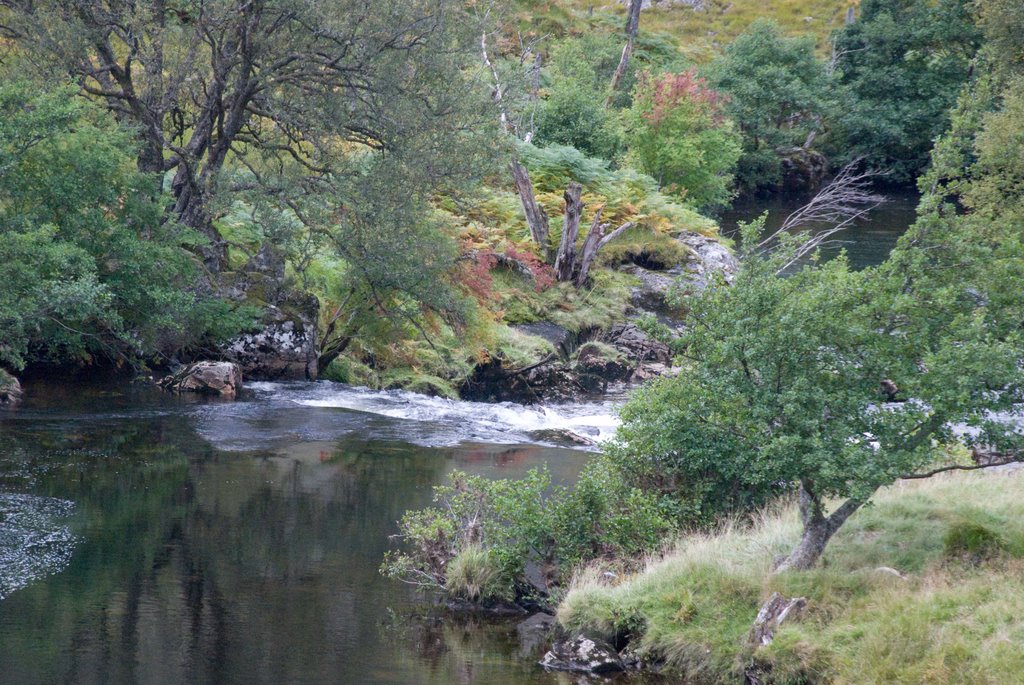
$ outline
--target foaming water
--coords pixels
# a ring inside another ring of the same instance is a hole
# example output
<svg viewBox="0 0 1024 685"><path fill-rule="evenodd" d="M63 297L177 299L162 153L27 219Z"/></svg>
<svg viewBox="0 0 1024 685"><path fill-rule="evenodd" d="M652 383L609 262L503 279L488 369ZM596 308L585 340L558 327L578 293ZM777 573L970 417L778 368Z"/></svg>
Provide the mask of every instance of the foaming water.
<svg viewBox="0 0 1024 685"><path fill-rule="evenodd" d="M285 402L302 407L343 411L322 413L318 423L323 427L325 416L341 429L368 430L375 437L395 438L422 446L449 446L468 442L549 444L562 438L570 440L576 435L596 443L611 439L619 423L617 413L620 402L614 400L595 402L528 406L511 403L496 404L453 400L396 390L380 391L328 382L314 383L252 383L247 386L259 402L275 404Z"/></svg>
<svg viewBox="0 0 1024 685"><path fill-rule="evenodd" d="M0 494L0 583L0 600L36 580L63 570L71 559L75 539L68 527L63 523L72 512L74 505L72 501L24 494Z"/></svg>

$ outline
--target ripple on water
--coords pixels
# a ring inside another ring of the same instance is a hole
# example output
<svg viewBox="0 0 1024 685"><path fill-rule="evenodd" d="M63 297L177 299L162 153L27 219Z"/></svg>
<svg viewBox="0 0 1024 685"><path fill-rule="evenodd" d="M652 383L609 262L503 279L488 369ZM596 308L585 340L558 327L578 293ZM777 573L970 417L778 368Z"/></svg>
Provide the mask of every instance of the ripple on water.
<svg viewBox="0 0 1024 685"><path fill-rule="evenodd" d="M73 511L74 503L67 500L23 494L0 494L0 600L34 581L63 570L69 563L76 540L64 522Z"/></svg>

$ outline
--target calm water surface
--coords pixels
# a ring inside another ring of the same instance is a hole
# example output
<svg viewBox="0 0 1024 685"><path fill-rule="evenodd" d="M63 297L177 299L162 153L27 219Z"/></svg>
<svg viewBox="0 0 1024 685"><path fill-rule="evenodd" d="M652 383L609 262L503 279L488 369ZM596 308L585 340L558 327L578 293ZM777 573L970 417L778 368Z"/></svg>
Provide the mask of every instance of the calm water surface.
<svg viewBox="0 0 1024 685"><path fill-rule="evenodd" d="M907 189L880 192L887 198L884 203L859 221L835 235L829 245L822 249L822 256L827 259L835 256L844 249L851 265L858 269L879 264L885 260L899 238L915 220L915 212L920 196L915 190ZM751 222L767 210L765 229L767 234L774 233L790 214L807 202L811 198L792 195L738 201L729 211L722 213L719 220L724 235L734 236L738 229L738 222Z"/></svg>
<svg viewBox="0 0 1024 685"><path fill-rule="evenodd" d="M597 436L615 425L606 405L542 410L497 405L482 419L478 407L395 393L372 393L330 384L257 385L244 400L233 403L181 399L145 388L30 386L24 407L0 414L0 595L0 681L4 683L268 683L528 683L569 683L569 677L544 673L514 638L514 623L438 619L417 595L376 571L405 510L428 505L432 488L455 468L495 477L519 477L532 467L547 464L556 482L571 483L591 453L528 443L532 430L567 425Z"/></svg>

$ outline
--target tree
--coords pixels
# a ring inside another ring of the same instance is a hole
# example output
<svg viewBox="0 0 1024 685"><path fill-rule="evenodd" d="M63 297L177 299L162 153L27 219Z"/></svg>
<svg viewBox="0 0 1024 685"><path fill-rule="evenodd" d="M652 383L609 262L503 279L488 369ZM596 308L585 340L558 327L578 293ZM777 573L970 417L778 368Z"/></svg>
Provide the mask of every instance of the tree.
<svg viewBox="0 0 1024 685"><path fill-rule="evenodd" d="M722 98L691 70L680 74L667 74L657 77L645 75L637 85L631 109L626 113L629 156L644 171L697 207L711 207L725 204L731 198L732 173L741 153L741 138L724 114Z"/></svg>
<svg viewBox="0 0 1024 685"><path fill-rule="evenodd" d="M18 369L29 361L79 362L101 357L134 364L139 357L174 354L183 348L217 341L237 332L250 318L193 288L199 270L185 247L200 240L187 229L160 223L159 192L152 177L135 169L133 136L108 122L101 110L73 97L74 87L62 86L41 94L34 83L10 80L0 85L0 283L0 363Z"/></svg>
<svg viewBox="0 0 1024 685"><path fill-rule="evenodd" d="M629 0L625 30L626 34L626 42L623 48L619 62L613 74L609 87L609 93L604 103L605 109L610 106L612 99L628 68L634 45L639 28L639 23L643 2L642 0Z"/></svg>
<svg viewBox="0 0 1024 685"><path fill-rule="evenodd" d="M312 178L326 178L351 149L392 150L413 130L452 123L452 92L464 98L472 89L455 85L472 77L460 70L473 44L462 32L461 5L447 0L416 0L389 6L385 12L372 4L350 1L326 4L309 0L214 0L200 3L157 0L133 3L3 0L0 26L45 73L55 68L71 72L86 93L100 100L121 121L133 126L139 135L138 162L140 171L161 174L171 171L172 217L183 225L202 232L210 242L204 253L208 269L218 271L225 265L226 247L211 214L210 201L220 188L222 170L233 155L255 153L264 165L296 163ZM465 122L460 120L447 130L457 132Z"/></svg>
<svg viewBox="0 0 1024 685"><path fill-rule="evenodd" d="M675 378L663 380L641 391L624 411L616 457L638 482L656 469L692 511L714 506L722 494L754 504L785 484L798 491L803 531L799 542L779 569L806 569L814 565L837 530L884 485L936 469L969 467L944 460L942 446L960 442L1009 450L1020 438L1013 425L992 418L1024 399L1024 372L1019 363L1024 345L1020 325L1024 312L1024 297L1012 286L1024 268L1024 251L1004 252L997 241L978 241L954 219L927 215L909 232L888 262L876 269L852 272L843 258L804 268L788 278L777 275L797 247L796 238L764 255L757 246L759 223L744 228L742 267L732 286L713 287L689 303L688 328L677 345L686 368ZM882 380L896 384L902 402L886 403ZM994 278L990 261L997 251L1002 262ZM958 424L973 427L966 435L953 429Z"/></svg>
<svg viewBox="0 0 1024 685"><path fill-rule="evenodd" d="M614 160L620 151L622 143L618 120L601 102L607 87L607 74L614 64L614 56L607 41L598 36L588 36L583 38L566 41L554 46L545 72L549 83L537 110L535 143L541 146L555 144L572 146L589 156L601 159Z"/></svg>
<svg viewBox="0 0 1024 685"><path fill-rule="evenodd" d="M814 40L810 37L788 38L782 35L776 23L762 19L754 22L746 32L735 39L707 68L708 82L717 90L727 95L724 106L726 113L735 121L743 135L743 154L738 163L737 176L739 185L752 190L777 185L781 179L779 149L800 146L810 147L816 134L822 131L829 111L830 77L824 63L816 57Z"/></svg>
<svg viewBox="0 0 1024 685"><path fill-rule="evenodd" d="M835 37L836 74L843 91L843 105L836 120L837 135L834 144L844 148L850 157L863 157L870 165L889 169L893 180L912 181L927 165L932 143L948 126L948 112L955 102L959 89L969 78L972 59L980 43L981 34L975 24L970 0L864 0L858 20L844 27Z"/></svg>

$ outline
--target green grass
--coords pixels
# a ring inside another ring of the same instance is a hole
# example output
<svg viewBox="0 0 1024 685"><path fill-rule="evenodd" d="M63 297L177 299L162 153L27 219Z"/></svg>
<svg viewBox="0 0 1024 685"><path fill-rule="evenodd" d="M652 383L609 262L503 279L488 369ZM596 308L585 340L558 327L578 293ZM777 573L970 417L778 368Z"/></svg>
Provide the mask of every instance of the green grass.
<svg viewBox="0 0 1024 685"><path fill-rule="evenodd" d="M630 637L643 653L665 659L669 668L698 683L742 682L741 669L753 659L770 672L772 683L1024 683L1024 474L963 474L921 483L901 483L880 493L873 505L855 515L833 540L819 569L775 575L769 573L773 560L793 545L800 530L792 507L760 518L752 525L729 524L716 534L687 537L662 559L650 561L645 571L608 586L594 569L579 573L559 609L559 619L569 630L586 632L612 639ZM747 633L760 605L774 591L809 599L804 619L784 626L770 646L753 651L746 643ZM880 566L897 570L903 577L879 570Z"/></svg>

